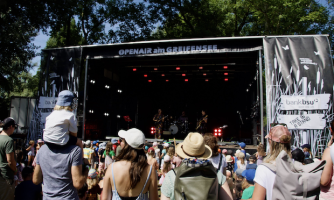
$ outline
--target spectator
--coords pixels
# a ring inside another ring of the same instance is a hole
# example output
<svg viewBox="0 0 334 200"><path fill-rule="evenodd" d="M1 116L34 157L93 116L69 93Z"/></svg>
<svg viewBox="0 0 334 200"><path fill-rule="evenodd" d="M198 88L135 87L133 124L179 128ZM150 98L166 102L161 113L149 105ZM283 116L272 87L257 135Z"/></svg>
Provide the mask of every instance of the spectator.
<svg viewBox="0 0 334 200"><path fill-rule="evenodd" d="M75 145L65 145L61 147L57 145L51 143L47 143L41 147L39 153L37 154L36 165L33 177L33 182L37 185L43 182L43 195L44 199L55 199L74 200L78 200L79 198L77 193L77 189L80 189L86 181L88 170L86 167L82 170L83 158L82 151L80 147Z"/></svg>
<svg viewBox="0 0 334 200"><path fill-rule="evenodd" d="M265 149L263 144L259 144L257 148L257 154L256 152L257 161L257 165L260 165L263 161L263 159L266 155Z"/></svg>
<svg viewBox="0 0 334 200"><path fill-rule="evenodd" d="M243 178L241 174L237 173L235 173L239 175L236 175L234 184L235 186L233 195L234 199L241 199L242 195L242 186ZM243 171L240 169L239 169L239 170Z"/></svg>
<svg viewBox="0 0 334 200"><path fill-rule="evenodd" d="M22 173L23 169L25 166L22 162L23 158L23 154L22 150L15 150L15 152L17 163L16 162L17 172L16 174L17 178L17 183L15 183L16 187L17 185L18 184L23 181Z"/></svg>
<svg viewBox="0 0 334 200"><path fill-rule="evenodd" d="M163 160L165 155L167 154L167 151L169 147L169 143L164 143L163 146L163 150L161 152L160 159Z"/></svg>
<svg viewBox="0 0 334 200"><path fill-rule="evenodd" d="M118 145L118 140L114 138L111 140L112 145L112 149L115 153Z"/></svg>
<svg viewBox="0 0 334 200"><path fill-rule="evenodd" d="M1 123L3 129L1 133L0 134L0 199L3 200L10 200L14 199L15 186L14 183L14 174L16 171L16 162L14 156L14 144L13 139L9 136L13 134L14 131L17 126L16 122L12 118L8 117L2 122Z"/></svg>
<svg viewBox="0 0 334 200"><path fill-rule="evenodd" d="M226 158L227 154L227 151L228 150L224 149L223 148L222 153Z"/></svg>
<svg viewBox="0 0 334 200"><path fill-rule="evenodd" d="M88 175L87 182L86 182L88 186L88 190L87 195L89 200L97 200L98 198L98 194L102 193L101 192L101 190L98 184L99 183L99 179L98 179L96 170L94 169L90 169Z"/></svg>
<svg viewBox="0 0 334 200"><path fill-rule="evenodd" d="M183 142L178 144L176 147L176 152L179 157L183 159L189 158L196 157L196 155L202 155L201 157L197 157L197 159L207 159L211 157L211 150L209 146L205 145L204 138L198 133L189 133ZM175 175L173 171L167 173L161 188L161 200L174 200L174 193ZM224 175L222 181L218 184L220 185L218 195L219 199L232 199L232 195L225 177ZM187 153L184 152L188 149Z"/></svg>
<svg viewBox="0 0 334 200"><path fill-rule="evenodd" d="M245 159L245 154L241 152L240 151L237 155L238 160L237 163L238 169L246 170L244 169L246 169L247 161Z"/></svg>
<svg viewBox="0 0 334 200"><path fill-rule="evenodd" d="M33 169L31 166L28 166L24 168L22 172L23 179L24 181L17 186L15 190L15 200L32 200L41 199L42 193L42 188L41 184L36 185L32 183Z"/></svg>
<svg viewBox="0 0 334 200"><path fill-rule="evenodd" d="M305 159L303 164L306 165L312 163L314 163L314 160L312 159Z"/></svg>
<svg viewBox="0 0 334 200"><path fill-rule="evenodd" d="M105 158L105 169L107 169L110 164L113 163L114 159L115 161L115 154L113 150L112 149L112 143L110 142L108 142L106 146L106 150L104 152L102 156L103 157Z"/></svg>
<svg viewBox="0 0 334 200"><path fill-rule="evenodd" d="M105 157L104 159L103 154L104 152L106 147L106 143L100 143L99 146L99 153L98 151L99 159L99 164L98 171L100 176L104 175L105 163Z"/></svg>
<svg viewBox="0 0 334 200"><path fill-rule="evenodd" d="M27 166L31 166L32 163L34 159L35 155L35 146L34 148L35 143L34 140L30 140L29 143L29 147L25 150L28 151L28 161Z"/></svg>
<svg viewBox="0 0 334 200"><path fill-rule="evenodd" d="M38 152L41 147L44 143L45 142L41 139L38 139L37 142L36 150L36 154L37 155ZM36 166L36 155L35 157L34 160L32 164L32 166L36 167L34 166Z"/></svg>
<svg viewBox="0 0 334 200"><path fill-rule="evenodd" d="M238 142L240 149L240 150L243 154L244 152L245 158L246 156L246 151L245 150L246 144L243 142L239 143Z"/></svg>
<svg viewBox="0 0 334 200"><path fill-rule="evenodd" d="M234 157L234 173L238 168L238 163L237 165L238 160L237 155L238 157L238 154L242 151L238 150L235 152L233 159Z"/></svg>
<svg viewBox="0 0 334 200"><path fill-rule="evenodd" d="M218 152L219 147L217 142L217 138L211 133L206 133L204 136L204 140L206 145L209 146L212 152L212 156L207 160L210 160L211 161L213 166L218 170L225 175L226 175L226 170L227 164L225 156L224 156Z"/></svg>
<svg viewBox="0 0 334 200"><path fill-rule="evenodd" d="M147 164L147 158L144 152L143 147L145 143L145 135L139 130L134 128L127 131L120 130L118 134L120 138L121 142L121 147L122 149L119 156L116 157L116 162L111 165L108 169L105 176L103 186L102 200L119 199L131 199L136 199L140 200L145 199L155 200L158 199L157 182L157 177L155 172L151 173L153 167Z"/></svg>
<svg viewBox="0 0 334 200"><path fill-rule="evenodd" d="M155 151L153 147L150 147L147 152L148 156L147 158L148 164L152 166L157 170L159 169L159 166L156 159L155 158Z"/></svg>
<svg viewBox="0 0 334 200"><path fill-rule="evenodd" d="M83 186L80 190L79 188L78 192L79 200L86 200L87 196L88 188L88 186L85 182Z"/></svg>
<svg viewBox="0 0 334 200"><path fill-rule="evenodd" d="M144 149L144 151L147 157L148 157L148 149L151 147L145 146Z"/></svg>
<svg viewBox="0 0 334 200"><path fill-rule="evenodd" d="M291 134L285 125L278 125L272 128L271 127L269 134L264 138L268 138L269 143L270 147L270 154L265 158L264 163L270 163L275 165L275 160L282 150L286 151L287 154L291 156L291 148L290 146ZM253 195L252 200L262 200L266 198L268 200L272 200L272 194L274 183L276 176L276 174L268 168L260 164L257 168L254 180L255 184L255 187Z"/></svg>
<svg viewBox="0 0 334 200"><path fill-rule="evenodd" d="M251 199L254 191L254 183L253 178L254 180L256 170L254 169L243 170L242 176L244 177L244 180L242 184L242 190L243 190L241 199Z"/></svg>
<svg viewBox="0 0 334 200"><path fill-rule="evenodd" d="M117 157L120 153L121 151L121 147L120 144L119 146L120 142L118 139L118 144L116 148L116 155Z"/></svg>
<svg viewBox="0 0 334 200"><path fill-rule="evenodd" d="M297 148L293 150L292 149L291 156L292 154L292 159L295 161L297 161L301 163L304 163L305 157L305 155L301 149Z"/></svg>
<svg viewBox="0 0 334 200"><path fill-rule="evenodd" d="M311 150L311 146L309 144L305 144L300 147L302 148L305 155L305 159L313 159L313 156Z"/></svg>
<svg viewBox="0 0 334 200"><path fill-rule="evenodd" d="M331 151L333 151L334 146L331 144L333 144L334 134L334 119L330 124L330 131L332 136L328 144L328 148L326 148L323 154L322 159L322 160L326 160L326 163L323 171L321 176L320 187L321 187L320 198L322 200L327 200L334 199L334 180L333 165L333 161L331 157Z"/></svg>
<svg viewBox="0 0 334 200"><path fill-rule="evenodd" d="M231 155L227 155L226 158L227 165L226 169L230 171L230 172L234 172L234 168L233 161Z"/></svg>
<svg viewBox="0 0 334 200"><path fill-rule="evenodd" d="M165 155L165 157L163 161L165 162L163 162L162 171L161 169L162 173L161 178L160 177L159 184L162 185L164 180L164 179L166 175L172 168L171 160L169 155Z"/></svg>
<svg viewBox="0 0 334 200"><path fill-rule="evenodd" d="M172 164L173 163L175 167L179 167L182 161L182 159L178 156L177 156L176 152L172 160Z"/></svg>
<svg viewBox="0 0 334 200"><path fill-rule="evenodd" d="M160 149L158 147L158 143L157 142L153 142L153 147L155 151L155 157L157 160L158 165L160 166Z"/></svg>
<svg viewBox="0 0 334 200"><path fill-rule="evenodd" d="M255 165L256 160L256 156L255 155L251 155L249 158L249 162L246 166L247 171L249 169L255 169L256 171L257 165L256 163Z"/></svg>
<svg viewBox="0 0 334 200"><path fill-rule="evenodd" d="M232 175L232 172L228 170L226 170L226 179L228 180L226 180L230 189L231 194L233 194L233 191L235 187Z"/></svg>

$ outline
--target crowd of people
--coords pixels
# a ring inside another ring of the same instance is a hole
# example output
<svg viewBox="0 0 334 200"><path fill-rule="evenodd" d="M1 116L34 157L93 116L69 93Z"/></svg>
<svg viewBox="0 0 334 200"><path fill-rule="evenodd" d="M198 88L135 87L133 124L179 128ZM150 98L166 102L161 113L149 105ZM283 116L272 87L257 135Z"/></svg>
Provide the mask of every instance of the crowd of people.
<svg viewBox="0 0 334 200"><path fill-rule="evenodd" d="M126 131L122 130L118 132L119 139L113 139L109 142L91 141L82 141L77 138L76 120L72 111L76 108L73 104L74 94L68 91L62 91L59 95L56 107L51 115L47 117L46 125L43 138L36 141L29 141L29 146L25 149L28 153L26 163L22 150L14 150L14 143L11 137L17 125L14 119L8 118L1 122L2 130L0 134L0 198L5 200L22 199L28 200L32 199L117 200L142 200L207 199L222 199L226 200L243 199L263 200L280 199L316 199L325 200L334 199L333 163L334 155L333 136L330 141L321 158L317 158L312 155L310 144L305 144L298 148L291 147L291 134L284 123L273 126L266 137L268 141L268 152L263 144L258 144L256 153L252 154L248 153L244 142L239 143L239 149L235 151L219 148L217 138L211 133L202 134L196 133L189 133L183 141L177 145L169 142L148 144L142 131L133 128ZM332 121L330 130L333 135L334 123Z"/></svg>

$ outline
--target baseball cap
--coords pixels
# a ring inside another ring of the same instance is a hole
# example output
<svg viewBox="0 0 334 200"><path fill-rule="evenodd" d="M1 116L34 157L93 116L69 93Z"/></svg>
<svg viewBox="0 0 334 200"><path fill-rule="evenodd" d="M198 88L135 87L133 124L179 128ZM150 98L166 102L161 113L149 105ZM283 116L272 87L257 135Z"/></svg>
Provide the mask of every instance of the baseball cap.
<svg viewBox="0 0 334 200"><path fill-rule="evenodd" d="M134 128L128 130L127 131L121 130L118 133L119 137L124 138L128 145L135 149L142 149L142 145L146 144L145 143L145 136L141 130Z"/></svg>
<svg viewBox="0 0 334 200"><path fill-rule="evenodd" d="M148 148L148 153L152 152L156 152L155 151L153 147L149 147L151 148Z"/></svg>
<svg viewBox="0 0 334 200"><path fill-rule="evenodd" d="M269 134L264 137L267 138L268 138L272 140L273 141L281 143L288 143L291 141L285 141L285 142L280 140L281 137L285 135L290 136L291 136L291 134L286 126L281 125L277 125L270 129L270 130Z"/></svg>
<svg viewBox="0 0 334 200"><path fill-rule="evenodd" d="M7 117L7 118L3 120L3 122L2 126L4 127L8 127L12 125L16 127L18 126L16 125L18 125L12 117Z"/></svg>
<svg viewBox="0 0 334 200"><path fill-rule="evenodd" d="M163 146L165 147L169 147L169 143L164 143Z"/></svg>
<svg viewBox="0 0 334 200"><path fill-rule="evenodd" d="M246 178L247 181L249 181L253 182L255 176L256 170L254 169L247 169L249 170L245 170L242 172L242 176Z"/></svg>
<svg viewBox="0 0 334 200"><path fill-rule="evenodd" d="M225 154L227 153L227 150L225 149L223 149L222 153Z"/></svg>
<svg viewBox="0 0 334 200"><path fill-rule="evenodd" d="M305 148L311 149L311 146L309 144L305 144L301 146L302 149Z"/></svg>
<svg viewBox="0 0 334 200"><path fill-rule="evenodd" d="M145 146L145 150L148 150L150 148L147 146Z"/></svg>
<svg viewBox="0 0 334 200"><path fill-rule="evenodd" d="M163 159L165 163L166 162L169 162L171 159L169 155L165 155Z"/></svg>
<svg viewBox="0 0 334 200"><path fill-rule="evenodd" d="M118 140L114 138L111 140L112 144L114 144L118 143Z"/></svg>
<svg viewBox="0 0 334 200"><path fill-rule="evenodd" d="M104 142L102 143L100 143L99 146L100 149L105 149L106 147L106 143Z"/></svg>
<svg viewBox="0 0 334 200"><path fill-rule="evenodd" d="M235 171L235 172L238 176L242 176L242 171L243 173L244 169L240 169L240 168Z"/></svg>
<svg viewBox="0 0 334 200"><path fill-rule="evenodd" d="M76 95L72 92L68 90L64 90L59 93L56 105L63 106L71 106L72 103L74 98L76 98Z"/></svg>
<svg viewBox="0 0 334 200"><path fill-rule="evenodd" d="M90 145L91 143L90 139L89 141L88 139L85 143L85 145Z"/></svg>
<svg viewBox="0 0 334 200"><path fill-rule="evenodd" d="M236 156L242 151L238 150L235 152L235 156Z"/></svg>
<svg viewBox="0 0 334 200"><path fill-rule="evenodd" d="M247 145L243 142L237 144L242 148L245 148L246 146Z"/></svg>
<svg viewBox="0 0 334 200"><path fill-rule="evenodd" d="M97 177L97 173L95 169L90 169L88 173L88 178L93 179Z"/></svg>
<svg viewBox="0 0 334 200"><path fill-rule="evenodd" d="M153 146L157 146L159 144L157 142L153 142Z"/></svg>

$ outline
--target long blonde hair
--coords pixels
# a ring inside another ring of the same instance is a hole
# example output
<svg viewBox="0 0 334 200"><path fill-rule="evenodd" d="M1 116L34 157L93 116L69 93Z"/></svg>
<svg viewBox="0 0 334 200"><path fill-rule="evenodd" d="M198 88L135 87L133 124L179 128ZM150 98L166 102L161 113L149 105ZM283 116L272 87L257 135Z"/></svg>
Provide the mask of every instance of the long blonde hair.
<svg viewBox="0 0 334 200"><path fill-rule="evenodd" d="M169 158L173 158L175 156L175 152L174 147L169 147L168 150L167 155L171 157Z"/></svg>
<svg viewBox="0 0 334 200"><path fill-rule="evenodd" d="M237 156L238 160L240 160L242 165L246 164L245 163L245 154L243 152L239 152Z"/></svg>
<svg viewBox="0 0 334 200"><path fill-rule="evenodd" d="M88 186L88 190L92 189L95 185L97 185L99 181L98 180L97 178L89 179L87 177L87 181L86 182Z"/></svg>
<svg viewBox="0 0 334 200"><path fill-rule="evenodd" d="M70 107L72 106L63 106L55 105L54 110L67 110L72 112L74 110Z"/></svg>
<svg viewBox="0 0 334 200"><path fill-rule="evenodd" d="M277 157L283 149L287 153L290 157L290 158L292 157L291 152L291 147L290 143L291 139L291 136L285 135L284 135L280 137L280 141L284 142L283 143L275 142L276 141L271 141L270 150L269 154L267 156L264 160L264 163L271 163L275 161Z"/></svg>

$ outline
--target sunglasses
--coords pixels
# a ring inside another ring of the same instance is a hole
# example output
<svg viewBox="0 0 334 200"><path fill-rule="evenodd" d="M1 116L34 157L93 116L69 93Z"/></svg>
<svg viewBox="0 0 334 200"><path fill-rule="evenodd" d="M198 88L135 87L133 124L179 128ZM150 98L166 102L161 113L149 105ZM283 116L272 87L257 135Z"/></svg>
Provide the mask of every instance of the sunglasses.
<svg viewBox="0 0 334 200"><path fill-rule="evenodd" d="M276 126L279 125L287 127L287 124L283 123L271 123L270 126L271 128Z"/></svg>

